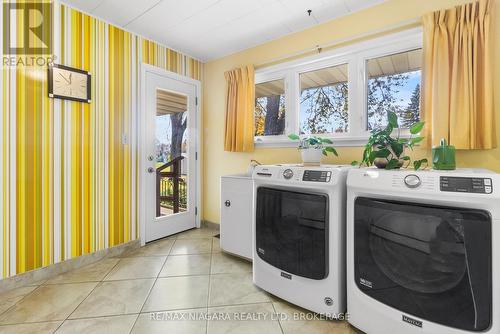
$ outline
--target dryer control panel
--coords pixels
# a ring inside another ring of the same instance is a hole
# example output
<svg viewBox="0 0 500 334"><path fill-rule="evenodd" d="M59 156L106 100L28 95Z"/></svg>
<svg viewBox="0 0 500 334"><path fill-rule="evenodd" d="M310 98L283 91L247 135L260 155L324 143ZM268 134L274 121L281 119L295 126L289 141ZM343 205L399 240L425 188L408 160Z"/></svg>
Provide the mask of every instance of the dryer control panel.
<svg viewBox="0 0 500 334"><path fill-rule="evenodd" d="M440 191L455 192L476 193L492 194L492 178L478 178L462 177L458 177L440 176Z"/></svg>
<svg viewBox="0 0 500 334"><path fill-rule="evenodd" d="M302 181L323 182L330 182L332 173L331 171L315 170L305 170L303 176Z"/></svg>

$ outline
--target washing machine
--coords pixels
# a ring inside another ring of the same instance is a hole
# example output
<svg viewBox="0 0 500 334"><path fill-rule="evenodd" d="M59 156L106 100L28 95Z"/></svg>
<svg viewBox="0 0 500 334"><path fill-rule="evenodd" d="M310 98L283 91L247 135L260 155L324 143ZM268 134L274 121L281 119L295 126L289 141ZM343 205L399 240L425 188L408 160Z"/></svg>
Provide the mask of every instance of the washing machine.
<svg viewBox="0 0 500 334"><path fill-rule="evenodd" d="M345 183L349 166L324 165L315 167L308 167L300 165L262 165L256 167L253 174L254 184L253 255L253 280L255 285L270 293L301 307L331 318L342 318L346 308L345 269L345 208L346 190Z"/></svg>
<svg viewBox="0 0 500 334"><path fill-rule="evenodd" d="M423 171L364 169L355 168L349 171L347 183L348 192L347 205L347 280L349 323L369 334L443 334L500 333L500 179L499 175L485 170Z"/></svg>

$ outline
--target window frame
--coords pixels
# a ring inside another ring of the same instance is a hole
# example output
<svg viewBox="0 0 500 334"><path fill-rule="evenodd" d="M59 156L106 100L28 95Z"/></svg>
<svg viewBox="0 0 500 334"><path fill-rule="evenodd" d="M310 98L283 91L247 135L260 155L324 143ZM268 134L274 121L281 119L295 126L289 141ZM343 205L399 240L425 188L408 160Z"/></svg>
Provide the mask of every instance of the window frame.
<svg viewBox="0 0 500 334"><path fill-rule="evenodd" d="M367 86L368 80L367 61L371 59L404 52L422 48L423 42L423 35L421 26L392 34L363 41L329 51L257 70L255 74L255 85L266 82L280 79L284 80L285 96L285 135L255 136L254 140L256 147L295 147L296 143L289 140L287 136L292 133L298 134L300 129L299 119L300 111L300 74L335 66L347 64L348 80L348 93L349 131L341 134L318 134L317 136L331 139L335 146L363 146L366 142L370 133L367 129ZM408 129L401 129L401 136L406 138L410 135Z"/></svg>

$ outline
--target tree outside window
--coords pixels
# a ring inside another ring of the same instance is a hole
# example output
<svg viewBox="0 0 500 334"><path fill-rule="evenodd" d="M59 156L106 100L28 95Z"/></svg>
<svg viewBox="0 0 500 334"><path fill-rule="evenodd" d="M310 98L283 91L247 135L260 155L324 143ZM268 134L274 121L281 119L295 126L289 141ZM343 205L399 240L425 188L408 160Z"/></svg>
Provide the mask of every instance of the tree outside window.
<svg viewBox="0 0 500 334"><path fill-rule="evenodd" d="M368 122L367 126L368 130L385 127L387 123L387 113L391 111L397 114L402 128L408 128L420 119L421 49L391 55L372 59L367 61L368 77L367 110Z"/></svg>
<svg viewBox="0 0 500 334"><path fill-rule="evenodd" d="M285 114L286 110L285 103L284 80L276 80L273 81L262 83L256 85L255 116L255 135L259 136L283 135L285 131Z"/></svg>
<svg viewBox="0 0 500 334"><path fill-rule="evenodd" d="M343 133L348 131L349 124L348 101L347 64L342 64L337 66L321 69L300 74L301 95L300 98L300 134L312 134Z"/></svg>

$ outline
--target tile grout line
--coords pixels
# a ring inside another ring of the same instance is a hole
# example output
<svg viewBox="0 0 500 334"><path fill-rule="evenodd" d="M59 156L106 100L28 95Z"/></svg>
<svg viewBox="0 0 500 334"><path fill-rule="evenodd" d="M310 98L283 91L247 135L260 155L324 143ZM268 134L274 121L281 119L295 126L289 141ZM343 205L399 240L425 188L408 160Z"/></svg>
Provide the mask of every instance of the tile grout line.
<svg viewBox="0 0 500 334"><path fill-rule="evenodd" d="M285 333L282 326L281 321L279 316L278 319L278 323L280 327L282 334L286 334ZM278 315L277 311L273 302L271 300L271 304L273 309L276 316Z"/></svg>
<svg viewBox="0 0 500 334"><path fill-rule="evenodd" d="M97 283L94 287L87 295L73 310L61 323L54 332L55 334L60 328L71 316L90 295L95 291L98 286L101 286L107 276L121 261L122 260L120 260L115 263L115 265L106 273L108 274L103 275L103 277L100 282Z"/></svg>
<svg viewBox="0 0 500 334"><path fill-rule="evenodd" d="M22 297L20 300L10 307L5 311L0 314L0 316L4 314L10 310L12 308L20 303L26 298L30 295L32 294L39 289L39 288L49 286L56 285L58 284L45 284L48 280L38 286L29 293ZM38 321L41 322L45 322L62 321L61 323L56 330L67 320L67 318L63 320L54 320ZM78 282L62 283L65 284L73 284L90 283L94 283L97 281L87 281L83 282ZM27 323L38 323L36 322L26 322L22 323L17 323L16 325ZM108 271L110 271L121 261L117 261L117 263ZM74 309L76 310L81 303ZM88 295L83 299L85 300L88 296ZM107 273L103 276L106 277ZM72 314L75 311L73 310ZM13 324L9 324L7 325L11 325ZM98 283L96 286L97 287Z"/></svg>
<svg viewBox="0 0 500 334"><path fill-rule="evenodd" d="M163 269L163 268L166 264L168 257L167 255L152 285L148 292L148 293L142 304L140 311L139 309L139 314L136 318L134 322L129 331L129 334L132 333L133 330L140 316L143 312L142 312L146 303L151 295L151 293L153 290L158 280L159 276ZM174 241L169 251L169 253L175 243Z"/></svg>
<svg viewBox="0 0 500 334"><path fill-rule="evenodd" d="M32 294L39 289L43 285L38 285L40 286L37 286L31 291L25 295L21 297L21 299L16 302L4 311L5 312L0 313L0 317L7 313L9 311L24 300L26 298L30 295ZM2 325L1 323L0 325ZM5 325L7 325L6 323Z"/></svg>
<svg viewBox="0 0 500 334"><path fill-rule="evenodd" d="M211 293L211 278L212 274L213 254L213 237L211 238L210 247L210 251L211 249L210 256L209 274L208 277L208 288L207 301L206 306L207 304L206 311L208 316L209 310L210 299ZM205 334L208 334L209 320L209 319L206 320L205 329Z"/></svg>

